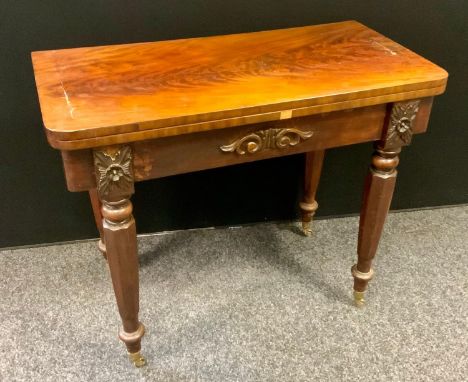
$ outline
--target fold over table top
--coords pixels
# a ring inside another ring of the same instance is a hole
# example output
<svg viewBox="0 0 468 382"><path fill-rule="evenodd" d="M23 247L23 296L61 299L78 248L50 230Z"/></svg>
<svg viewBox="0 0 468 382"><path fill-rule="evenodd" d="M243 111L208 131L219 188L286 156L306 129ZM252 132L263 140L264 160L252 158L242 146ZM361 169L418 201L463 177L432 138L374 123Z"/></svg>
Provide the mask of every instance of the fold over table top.
<svg viewBox="0 0 468 382"><path fill-rule="evenodd" d="M75 149L227 127L243 124L305 115L439 94L445 90L447 74L444 70L396 43L355 21L270 31L168 41L33 52L32 57L44 124L51 144L60 149Z"/></svg>

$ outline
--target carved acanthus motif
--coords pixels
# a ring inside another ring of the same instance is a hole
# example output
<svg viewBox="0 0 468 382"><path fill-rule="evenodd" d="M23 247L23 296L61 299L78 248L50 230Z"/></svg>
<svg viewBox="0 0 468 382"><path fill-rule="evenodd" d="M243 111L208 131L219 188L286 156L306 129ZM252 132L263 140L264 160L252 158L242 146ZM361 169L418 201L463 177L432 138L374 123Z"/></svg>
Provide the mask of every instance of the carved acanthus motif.
<svg viewBox="0 0 468 382"><path fill-rule="evenodd" d="M387 141L392 144L401 145L407 145L411 142L412 134L412 123L416 116L419 109L420 100L415 101L403 102L395 103L392 108L388 130L387 137Z"/></svg>
<svg viewBox="0 0 468 382"><path fill-rule="evenodd" d="M134 188L133 184L132 153L130 146L124 146L113 150L94 150L94 160L96 172L97 184L97 188L101 199L105 199L107 197L127 196L133 193Z"/></svg>
<svg viewBox="0 0 468 382"><path fill-rule="evenodd" d="M301 140L305 140L313 136L313 132L309 131L303 131L292 128L278 129L280 128L272 128L267 130L261 130L243 137L228 145L221 146L220 149L224 152L235 152L240 155L243 155L247 153L252 154L260 151L266 149L276 148L283 149L288 147L297 145Z"/></svg>

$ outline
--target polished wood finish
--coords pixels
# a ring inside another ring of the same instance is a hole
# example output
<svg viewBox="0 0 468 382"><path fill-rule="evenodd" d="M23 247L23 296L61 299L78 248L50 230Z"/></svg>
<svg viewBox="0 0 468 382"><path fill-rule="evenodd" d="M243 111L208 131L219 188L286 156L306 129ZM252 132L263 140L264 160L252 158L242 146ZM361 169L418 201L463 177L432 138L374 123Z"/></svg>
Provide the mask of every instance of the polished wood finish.
<svg viewBox="0 0 468 382"><path fill-rule="evenodd" d="M376 254L385 221L391 202L395 185L399 160L399 155L402 146L410 144L413 133L413 128L417 116L420 110L421 100L411 100L405 102L395 103L389 106L382 134L382 139L374 144L375 150L364 187L363 204L361 208L358 242L358 263L351 269L354 280L355 301L358 306L364 305L364 296L368 283L373 277L372 261Z"/></svg>
<svg viewBox="0 0 468 382"><path fill-rule="evenodd" d="M119 334L119 338L126 344L128 351L131 355L139 354L141 347L141 339L144 334L144 327L138 320L139 304L139 282L136 231L135 223L132 213L132 204L129 198L134 193L132 161L132 152L129 146L122 147L109 147L94 151L94 161L98 195L102 204L101 211L103 218L103 231L107 257L118 308L122 321L123 327ZM134 363L140 366L144 363L144 359L139 355Z"/></svg>
<svg viewBox="0 0 468 382"><path fill-rule="evenodd" d="M117 144L146 140L157 138L168 137L197 132L210 131L217 129L239 126L262 122L281 120L284 113L288 114L295 118L313 114L318 114L341 110L349 110L348 108L369 106L382 104L383 100L389 98L388 96L377 96L363 99L306 107L299 109L268 113L242 117L223 119L201 123L196 123L164 128L140 131L129 133L82 139L74 141L65 141L55 139L52 134L46 130L47 137L52 147L66 150L75 150ZM433 89L421 90L395 94L390 97L392 101L396 101L426 97L433 94ZM445 86L437 90L443 93Z"/></svg>
<svg viewBox="0 0 468 382"><path fill-rule="evenodd" d="M104 237L103 224L103 217L101 212L102 204L99 198L98 191L94 188L89 190L89 194L96 226L98 230L100 238L98 245L98 247L101 252L103 257L107 259Z"/></svg>
<svg viewBox="0 0 468 382"><path fill-rule="evenodd" d="M281 118L282 111L287 111L291 117L363 106L367 100L371 104L393 102L401 98L421 98L442 93L446 85L447 72L396 43L355 21L346 22L262 32L170 41L34 52L32 56L43 118L50 142L55 147L65 149L85 148L80 140L86 140L84 146L93 147L232 126L230 119L238 119L237 125Z"/></svg>
<svg viewBox="0 0 468 382"><path fill-rule="evenodd" d="M390 204L395 182L399 151L411 141L412 136L426 131L434 95L441 94L446 86L447 72L396 43L355 21L347 22L244 34L170 41L36 52L32 54L36 81L46 133L51 146L61 150L67 184L69 191L89 191L97 224L107 256L118 307L123 323L120 337L125 343L135 365L140 366L145 362L139 353L144 329L138 318L139 303L138 266L135 224L130 197L134 191L134 182L206 169L306 152L305 189L300 207L306 234L317 206L316 195L325 149L370 141L376 142L371 168L366 180L360 221L357 264L352 268L356 304L362 305L369 280L373 277L372 264Z"/></svg>
<svg viewBox="0 0 468 382"><path fill-rule="evenodd" d="M373 278L372 261L375 256L380 238L383 230L384 224L391 202L396 180L399 149L390 151L382 148L381 144L377 144L375 152L372 159L372 164L366 179L364 188L363 203L361 210L358 240L358 262L352 269L352 274L354 278L354 288L357 305L362 305L364 302L364 292L366 291L368 282Z"/></svg>
<svg viewBox="0 0 468 382"><path fill-rule="evenodd" d="M221 130L156 139L133 143L135 182L206 169L310 151L342 146L380 139L386 115L386 105L376 105L376 106L323 114L302 118L251 125ZM266 128L276 128L279 127L294 127L314 132L312 138L296 146L281 150L270 150L244 156L228 155L220 150L219 146L233 141L249 133ZM68 151L62 150L62 157L68 189L72 191L85 191L96 187L92 150L78 150ZM420 100L419 111L413 123L413 134L418 134L426 131L432 104L432 97Z"/></svg>
<svg viewBox="0 0 468 382"><path fill-rule="evenodd" d="M310 236L312 232L311 223L313 217L318 208L318 204L315 198L318 187L323 164L325 150L318 150L306 153L305 165L304 193L302 202L300 204L302 220L302 225L303 231L306 236Z"/></svg>
<svg viewBox="0 0 468 382"><path fill-rule="evenodd" d="M387 110L384 104L375 106L287 120L250 125L239 127L151 140L133 143L135 181L140 181L206 169L276 157L347 145L379 139ZM313 132L312 136L294 146L288 146L284 148L271 148L250 154L240 155L222 151L221 146L234 142L240 138L258 131L279 128L283 129L295 128L305 132ZM92 150L62 151L68 190L73 191L84 191L96 186L93 174Z"/></svg>

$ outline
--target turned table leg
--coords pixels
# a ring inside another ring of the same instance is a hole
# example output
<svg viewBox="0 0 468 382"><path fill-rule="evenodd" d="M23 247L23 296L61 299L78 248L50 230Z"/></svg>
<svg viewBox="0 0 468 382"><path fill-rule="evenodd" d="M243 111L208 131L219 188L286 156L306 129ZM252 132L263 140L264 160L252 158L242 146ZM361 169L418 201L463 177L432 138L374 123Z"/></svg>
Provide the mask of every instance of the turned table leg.
<svg viewBox="0 0 468 382"><path fill-rule="evenodd" d="M101 211L103 218L103 231L109 267L119 312L123 326L118 336L126 345L131 360L137 367L145 365L145 359L140 355L141 342L145 329L138 319L139 303L139 286L138 263L136 233L135 223L132 213L132 204L129 199L134 190L132 164L132 153L130 147L124 145L123 147L100 149L94 151L94 159L98 185L97 189L102 205Z"/></svg>
<svg viewBox="0 0 468 382"><path fill-rule="evenodd" d="M390 206L395 184L397 172L396 167L398 164L398 151L385 151L376 146L376 150L372 158L372 164L365 182L365 189L363 199L363 204L361 210L358 243L358 262L352 268L352 274L354 278L354 295L356 304L360 306L364 304L364 296L369 280L373 277L372 261L376 253L378 245L388 211Z"/></svg>
<svg viewBox="0 0 468 382"><path fill-rule="evenodd" d="M92 208L95 220L96 226L99 232L100 238L98 245L98 247L101 252L103 257L107 259L105 243L104 239L103 226L103 217L101 211L102 205L98 194L97 189L90 189L89 192Z"/></svg>
<svg viewBox="0 0 468 382"><path fill-rule="evenodd" d="M381 141L374 143L375 150L369 172L366 179L360 217L358 243L358 262L352 267L351 271L354 278L354 300L357 306L362 306L365 302L364 298L368 283L373 277L372 261L375 256L383 229L385 220L390 206L395 185L399 160L400 147L410 143L412 135L412 123L416 116L419 109L419 100L395 103L391 105Z"/></svg>
<svg viewBox="0 0 468 382"><path fill-rule="evenodd" d="M312 229L311 225L313 217L318 207L318 204L315 198L320 178L325 150L318 150L316 151L306 153L305 164L305 170L304 191L303 200L300 204L302 219L302 228L305 235L309 237L312 233Z"/></svg>

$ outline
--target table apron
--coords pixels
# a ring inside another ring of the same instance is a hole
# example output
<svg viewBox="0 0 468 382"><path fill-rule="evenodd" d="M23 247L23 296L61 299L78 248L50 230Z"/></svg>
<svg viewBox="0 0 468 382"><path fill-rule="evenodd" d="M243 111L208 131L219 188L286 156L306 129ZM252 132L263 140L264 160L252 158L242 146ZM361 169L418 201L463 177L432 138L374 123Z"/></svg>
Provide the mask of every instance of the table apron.
<svg viewBox="0 0 468 382"><path fill-rule="evenodd" d="M306 152L377 140L381 138L384 128L387 111L387 104L372 106L315 115L247 125L243 126L128 143L133 149L133 165L135 181L140 181L207 169ZM92 149L62 151L62 157L69 191L86 191L96 187ZM414 133L425 132L433 98L422 99L420 110L414 124Z"/></svg>

